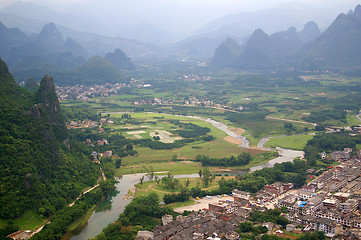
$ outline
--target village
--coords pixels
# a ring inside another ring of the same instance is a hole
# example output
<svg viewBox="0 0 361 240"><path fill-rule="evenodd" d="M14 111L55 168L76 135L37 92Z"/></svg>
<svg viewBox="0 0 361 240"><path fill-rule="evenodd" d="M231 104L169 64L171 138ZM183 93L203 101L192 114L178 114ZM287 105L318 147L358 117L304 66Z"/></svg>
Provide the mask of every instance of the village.
<svg viewBox="0 0 361 240"><path fill-rule="evenodd" d="M327 156L341 163L331 168L299 189L294 189L293 184L276 182L270 185L266 185L264 189L254 194L234 189L229 197L222 196L206 197L209 206L197 210L197 205L190 206L188 210L193 210L189 216L177 216L175 220L170 214L162 217L162 224L155 227L152 232L144 231L138 232L137 239L154 239L158 240L171 239L239 239L240 235L236 231L240 222L247 221L253 211L259 211L264 212L270 209L282 209L282 215L290 221L284 228L271 222L265 222L260 224L268 229L268 234L275 234L282 238L284 231L299 234L306 232L319 231L324 232L327 237L332 238L336 236L356 238L361 238L361 217L360 212L361 190L361 168L360 151L357 158L351 158L351 149L347 148L343 151L334 152ZM177 210L180 212L188 208L184 207ZM322 152L321 157L326 157Z"/></svg>
<svg viewBox="0 0 361 240"><path fill-rule="evenodd" d="M150 84L146 84L137 80L132 78L128 84L124 83L120 83L112 84L109 83L97 85L89 85L61 86L56 86L56 91L60 102L72 100L87 101L94 101L94 99L99 97L103 98L111 96L116 96L122 93L122 89L127 88L136 88L134 89L149 88L153 86ZM132 101L132 105L136 106L147 105L174 105L197 106L218 108L219 109L232 110L231 106L220 104L206 98L200 99L196 97L191 97L187 99L173 98L156 98L158 97L151 98L148 97L144 98L140 98ZM201 82L208 81L212 78L209 76L204 77L196 75L185 75L179 78L185 81L199 81ZM242 106L233 109L233 110L240 111L244 110Z"/></svg>

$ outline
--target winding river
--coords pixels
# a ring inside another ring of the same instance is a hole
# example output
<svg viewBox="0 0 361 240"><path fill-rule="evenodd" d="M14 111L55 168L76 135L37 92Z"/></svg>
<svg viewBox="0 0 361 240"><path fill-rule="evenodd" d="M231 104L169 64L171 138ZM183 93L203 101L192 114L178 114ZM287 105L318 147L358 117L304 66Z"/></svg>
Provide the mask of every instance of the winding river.
<svg viewBox="0 0 361 240"><path fill-rule="evenodd" d="M102 201L97 207L86 224L65 235L62 240L85 240L93 238L102 232L102 231L108 224L117 220L119 216L124 210L126 205L130 203L131 199L125 197L128 193L140 179L145 174L131 174L129 175L123 175L123 178L116 179L120 182L115 185L116 189L111 195L111 196ZM277 148L280 155L281 156L268 162L251 168L250 171L260 170L260 169L272 167L277 163L292 161L297 157L303 157L304 152ZM249 148L249 141L244 137L230 131L226 125L209 118L205 119L200 117L192 116L181 116L206 121L229 135L237 139L242 140L241 148ZM185 178L198 177L198 174L192 174L188 175L176 175L175 178ZM270 149L263 148L263 144L267 142L270 139L262 139L258 145L258 147L268 150Z"/></svg>
<svg viewBox="0 0 361 240"><path fill-rule="evenodd" d="M244 148L249 149L249 140L245 137L237 134L229 130L227 125L223 124L225 123L218 122L214 120L209 118L205 119L200 117L194 116L187 116L185 117L202 120L207 122L224 132L228 135L234 138L242 141L242 143L241 147Z"/></svg>
<svg viewBox="0 0 361 240"><path fill-rule="evenodd" d="M119 214L123 212L126 205L130 203L131 199L125 197L129 190L133 188L136 183L138 183L143 174L132 174L130 175L125 175L121 178L116 179L120 182L115 185L116 188L111 195L104 200L98 205L93 213L89 219L87 224L76 229L72 232L67 234L63 239L64 240L68 239L77 240L85 240L93 238L97 235L101 233L104 228L110 223L115 221L119 218Z"/></svg>

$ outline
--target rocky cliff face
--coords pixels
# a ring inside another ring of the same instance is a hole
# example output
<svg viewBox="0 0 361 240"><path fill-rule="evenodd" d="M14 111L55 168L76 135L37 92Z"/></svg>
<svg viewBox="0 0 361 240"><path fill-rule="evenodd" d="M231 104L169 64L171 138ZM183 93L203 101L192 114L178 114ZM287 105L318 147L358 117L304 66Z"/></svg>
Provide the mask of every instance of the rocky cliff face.
<svg viewBox="0 0 361 240"><path fill-rule="evenodd" d="M51 76L47 75L42 79L39 89L34 95L17 85L11 75L6 64L0 58L0 169L5 170L0 172L0 218L15 218L31 209L37 212L38 208L44 209L44 213L48 218L55 209L60 209L73 199L79 195L79 190L95 182L98 175L97 171L87 156L79 149L77 144L67 141L67 130L62 116L53 81ZM93 178L92 183L87 180ZM58 205L59 199L62 204Z"/></svg>
<svg viewBox="0 0 361 240"><path fill-rule="evenodd" d="M61 34L58 30L54 23L45 24L42 30L37 37L37 43L42 47L47 50L51 52L61 47L64 43L64 42L63 38Z"/></svg>
<svg viewBox="0 0 361 240"><path fill-rule="evenodd" d="M50 75L46 75L40 82L40 86L38 90L35 95L35 104L32 110L36 117L44 119L51 127L51 129L58 140L64 140L67 136L67 132L65 122L62 115L60 108L59 103L57 96L53 79ZM39 111L43 112L39 116Z"/></svg>

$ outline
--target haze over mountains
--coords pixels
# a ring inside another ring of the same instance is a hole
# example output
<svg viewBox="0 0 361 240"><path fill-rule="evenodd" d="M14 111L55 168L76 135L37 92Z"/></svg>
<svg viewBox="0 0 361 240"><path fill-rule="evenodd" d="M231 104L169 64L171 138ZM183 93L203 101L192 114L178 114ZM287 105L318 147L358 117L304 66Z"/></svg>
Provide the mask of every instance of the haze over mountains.
<svg viewBox="0 0 361 240"><path fill-rule="evenodd" d="M234 34L243 37L250 34L257 28L262 28L265 32L270 33L283 30L290 26L299 28L309 21L315 21L323 28L327 27L339 12L346 12L357 4L357 0L337 1L327 1L321 0L314 2L302 0L295 1L283 0L242 2L231 0L223 2L198 0L192 2L175 0L171 1L156 0L144 1L138 0L134 1L126 0L120 2L113 0L102 2L84 0L69 4L73 1L59 1L58 5L63 7L46 7L58 1L46 1L41 5L39 0L35 1L28 0L25 2L13 0L11 4L0 6L0 20L8 27L18 27L27 33L39 32L43 25L52 22L59 26L63 26L77 31L95 33L112 37L121 37L147 43L158 44L170 43L183 40L189 37L202 36L218 36L233 37Z"/></svg>
<svg viewBox="0 0 361 240"><path fill-rule="evenodd" d="M336 19L336 15L332 17L332 11L325 11L325 9L313 8L306 4L298 2L290 2L266 9L229 15L207 23L191 34L186 33L179 35L143 20L128 25L124 23L112 24L115 35L119 37L100 35L101 32L105 33L110 26L105 24L109 19L97 19L93 17L84 18L85 13L68 10L56 11L34 3L17 1L0 10L0 53L1 58L7 62L17 81L24 81L31 77L38 79L46 73L54 74L58 85L58 79L68 83L85 77L78 74L86 74L80 69L88 69L87 64L93 66L91 69L95 77L88 82L99 82L101 74L106 68L112 73L103 78L110 82L112 77L126 82L127 77L119 71L130 70L135 68L130 58L138 60L157 58L189 59L210 59L214 55L211 67L228 67L248 69L291 68L308 70L327 69L339 70L356 68L358 59L356 55L358 36L358 8L352 13L340 15L328 29L330 18ZM318 39L323 29L328 30ZM95 68L94 62L99 64L99 68ZM196 21L194 28L201 23ZM126 39L126 36L137 40ZM93 30L98 33L86 32ZM338 49L334 51L336 44Z"/></svg>
<svg viewBox="0 0 361 240"><path fill-rule="evenodd" d="M360 69L361 61L360 55L361 49L359 42L361 38L361 7L359 4L355 9L347 14L340 14L325 32L321 34L316 23L312 22L307 23L302 31L297 33L295 28L291 27L286 32L278 32L271 35L266 34L262 29L257 29L246 43L240 46L233 39L228 39L219 46L215 52L212 62L214 66L223 67L229 67L245 69L270 69L291 67L303 70L330 70L335 71Z"/></svg>

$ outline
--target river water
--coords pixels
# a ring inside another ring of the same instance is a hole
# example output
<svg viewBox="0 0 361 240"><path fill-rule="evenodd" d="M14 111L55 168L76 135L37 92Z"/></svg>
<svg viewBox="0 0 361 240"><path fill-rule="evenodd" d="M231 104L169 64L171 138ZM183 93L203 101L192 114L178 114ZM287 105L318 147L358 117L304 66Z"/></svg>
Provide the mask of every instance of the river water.
<svg viewBox="0 0 361 240"><path fill-rule="evenodd" d="M80 227L76 229L72 232L67 234L62 240L68 240L66 239L77 240L85 240L93 238L102 232L102 231L108 224L113 222L117 220L119 216L124 210L126 206L131 202L131 199L125 197L128 193L129 190L133 189L135 184L139 182L141 177L146 174L137 174L125 175L121 178L116 179L120 182L115 185L116 188L110 196L105 199L98 205L85 226ZM186 175L175 175L174 178L190 178L199 177L199 174L190 174ZM157 177L161 178L165 176L162 175ZM145 177L145 181L148 181L147 177Z"/></svg>
<svg viewBox="0 0 361 240"><path fill-rule="evenodd" d="M277 150L280 155L280 156L268 162L258 166L252 167L250 169L251 172L265 168L272 168L276 163L291 162L296 158L298 157L302 158L304 157L304 153L303 151L299 151L286 149L282 149L277 147Z"/></svg>
<svg viewBox="0 0 361 240"><path fill-rule="evenodd" d="M215 127L221 130L230 136L234 138L242 141L242 143L241 147L244 148L249 148L249 142L247 138L243 136L237 134L233 132L228 129L227 125L224 124L220 122L218 122L210 118L206 119L200 117L194 116L187 116L185 117L197 119L205 121L209 123Z"/></svg>
<svg viewBox="0 0 361 240"><path fill-rule="evenodd" d="M104 228L110 223L115 221L119 218L119 214L123 212L126 205L130 203L131 199L124 198L129 190L133 188L136 183L138 183L143 174L133 174L131 175L125 175L121 178L116 179L120 182L115 185L116 188L113 193L99 204L89 219L87 225L86 225L75 230L71 233L64 239L79 240L86 240L92 238L101 233Z"/></svg>

